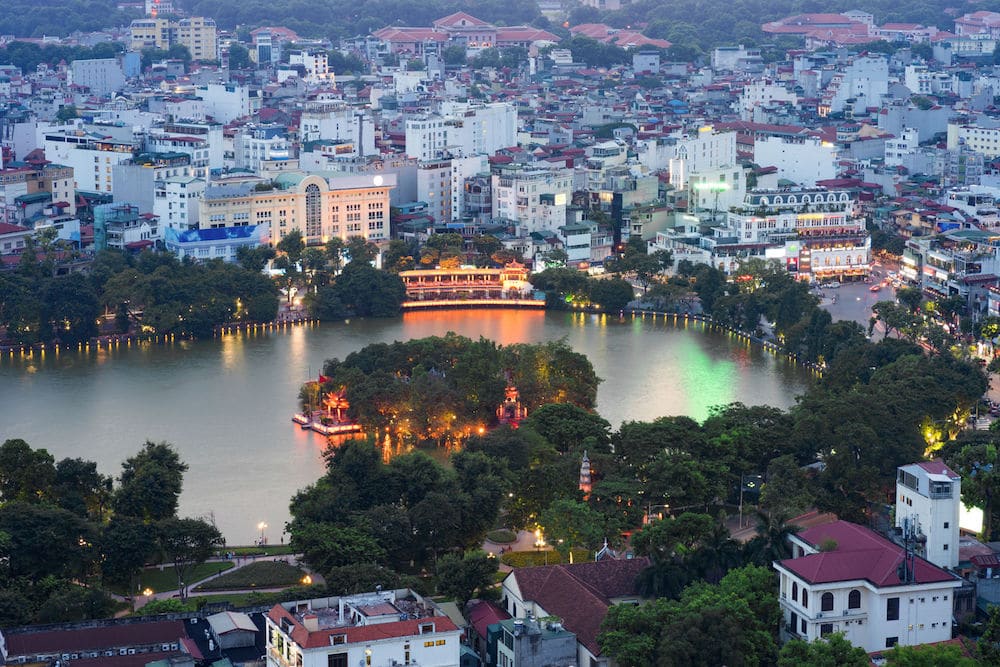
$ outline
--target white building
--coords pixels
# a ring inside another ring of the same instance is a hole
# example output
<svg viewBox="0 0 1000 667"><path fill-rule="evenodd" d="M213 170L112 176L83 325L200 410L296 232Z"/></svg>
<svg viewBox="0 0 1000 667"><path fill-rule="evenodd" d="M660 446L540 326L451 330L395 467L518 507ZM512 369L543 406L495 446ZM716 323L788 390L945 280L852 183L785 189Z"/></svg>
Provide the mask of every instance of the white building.
<svg viewBox="0 0 1000 667"><path fill-rule="evenodd" d="M75 189L90 192L113 192L113 178L112 173L114 166L132 159L135 144L131 138L124 138L125 134L131 135L131 128L115 128L124 131L106 135L103 131L90 131L82 129L59 130L45 133L43 137L43 147L47 160L74 168Z"/></svg>
<svg viewBox="0 0 1000 667"><path fill-rule="evenodd" d="M886 166L896 166L903 165L906 158L911 155L917 152L919 148L919 131L913 128L905 128L898 137L886 140L885 147L885 162Z"/></svg>
<svg viewBox="0 0 1000 667"><path fill-rule="evenodd" d="M881 105L882 97L887 95L889 82L888 63L885 57L878 55L858 56L833 75L822 96L818 114L822 116L835 112L844 111L850 103L853 109Z"/></svg>
<svg viewBox="0 0 1000 667"><path fill-rule="evenodd" d="M291 148L288 139L283 132L284 128L274 127L257 127L250 126L238 129L233 138L234 146L234 166L239 169L246 169L256 172L260 171L263 162L275 160L286 160L290 158Z"/></svg>
<svg viewBox="0 0 1000 667"><path fill-rule="evenodd" d="M169 228L185 231L198 228L199 219L200 201L204 194L206 182L202 179L191 176L173 176L155 182L153 212L159 219L159 228L162 235Z"/></svg>
<svg viewBox="0 0 1000 667"><path fill-rule="evenodd" d="M328 102L308 103L301 115L299 132L302 142L324 141L337 142L344 148L338 148L337 155L346 156L364 156L377 154L375 146L375 126L372 114L349 107L342 103Z"/></svg>
<svg viewBox="0 0 1000 667"><path fill-rule="evenodd" d="M783 617L782 637L810 641L834 633L843 633L848 641L870 653L899 645L916 645L943 641L951 639L954 591L962 585L961 579L919 557L907 557L903 549L865 527L843 521L807 529L791 537L793 558L772 563L780 575L779 601Z"/></svg>
<svg viewBox="0 0 1000 667"><path fill-rule="evenodd" d="M571 200L573 189L573 171L566 168L549 169L511 165L497 170L491 177L492 210L494 219L514 222L526 234L546 228L552 231L565 224L565 209Z"/></svg>
<svg viewBox="0 0 1000 667"><path fill-rule="evenodd" d="M297 65L303 67L305 72L305 80L311 82L333 82L334 78L334 74L329 70L327 52L322 50L300 50L289 52L289 63L292 67Z"/></svg>
<svg viewBox="0 0 1000 667"><path fill-rule="evenodd" d="M959 524L961 501L961 477L940 461L932 461L900 466L897 471L895 525L902 530L923 537L926 541L920 540L919 549L927 560L940 567L955 569L959 562Z"/></svg>
<svg viewBox="0 0 1000 667"><path fill-rule="evenodd" d="M792 138L771 136L759 138L754 142L754 163L763 167L772 166L778 168L778 178L789 180L806 187L814 187L818 181L836 178L837 150L835 145L813 137Z"/></svg>
<svg viewBox="0 0 1000 667"><path fill-rule="evenodd" d="M237 119L251 115L260 110L261 106L260 90L236 84L211 83L198 87L194 93L204 101L206 114L219 123L227 124Z"/></svg>
<svg viewBox="0 0 1000 667"><path fill-rule="evenodd" d="M932 88L933 74L926 65L911 64L906 66L904 77L904 84L913 94L922 95L929 95L933 93Z"/></svg>
<svg viewBox="0 0 1000 667"><path fill-rule="evenodd" d="M176 152L189 154L194 175L206 179L212 169L221 169L224 165L224 141L222 124L197 121L177 121L163 124L151 129L146 139L147 150L153 152Z"/></svg>
<svg viewBox="0 0 1000 667"><path fill-rule="evenodd" d="M482 154L491 155L500 149L516 145L517 131L517 115L515 107L507 103L474 104L447 102L442 104L440 113L417 117L406 121L405 130L407 155L425 160L439 159L445 152L458 157Z"/></svg>
<svg viewBox="0 0 1000 667"><path fill-rule="evenodd" d="M727 186L698 191L694 208L716 209L722 211L742 201L745 193L745 179L737 162L736 139L738 134L734 131L717 131L713 126L703 126L693 133L668 137L664 139L640 140L638 144L639 162L652 172L668 169L670 176L670 183L675 189L684 190L693 182L724 182Z"/></svg>
<svg viewBox="0 0 1000 667"><path fill-rule="evenodd" d="M754 110L760 107L767 106L779 102L787 102L793 105L797 104L797 95L783 84L761 79L746 83L740 96L739 105L742 120L754 120Z"/></svg>
<svg viewBox="0 0 1000 667"><path fill-rule="evenodd" d="M418 665L422 667L459 667L461 630L433 603L406 588L335 598L326 598L292 602L275 605L266 617L267 642L266 665L270 667L389 667L395 665Z"/></svg>
<svg viewBox="0 0 1000 667"><path fill-rule="evenodd" d="M427 211L438 223L447 224L452 222L452 171L451 160L447 159L420 161L417 168L417 200L427 203Z"/></svg>
<svg viewBox="0 0 1000 667"><path fill-rule="evenodd" d="M89 89L93 95L102 97L121 90L125 83L126 78L120 62L115 58L75 60L71 63L69 74L69 83L85 87Z"/></svg>

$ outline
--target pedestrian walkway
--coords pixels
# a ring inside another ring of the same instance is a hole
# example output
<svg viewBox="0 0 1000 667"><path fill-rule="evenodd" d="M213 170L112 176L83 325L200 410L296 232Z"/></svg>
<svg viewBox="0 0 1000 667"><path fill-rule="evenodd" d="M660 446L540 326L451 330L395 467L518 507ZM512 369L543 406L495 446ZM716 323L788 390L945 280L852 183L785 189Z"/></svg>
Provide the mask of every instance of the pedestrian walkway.
<svg viewBox="0 0 1000 667"><path fill-rule="evenodd" d="M311 579L314 584L321 584L325 583L321 575L310 570L301 560L301 554L285 554L281 555L239 556L231 559L223 557L212 557L206 562L233 562L233 567L191 583L187 587L187 597L194 597L220 595L231 595L246 594L254 592L280 592L289 586L232 590L221 590L199 591L195 590L199 585L231 573L248 565L259 562L276 561L284 561L290 565L302 568ZM134 597L134 607L137 611L153 600L180 598L180 589L173 589L154 593L148 596L142 595ZM163 567L171 567L169 564Z"/></svg>

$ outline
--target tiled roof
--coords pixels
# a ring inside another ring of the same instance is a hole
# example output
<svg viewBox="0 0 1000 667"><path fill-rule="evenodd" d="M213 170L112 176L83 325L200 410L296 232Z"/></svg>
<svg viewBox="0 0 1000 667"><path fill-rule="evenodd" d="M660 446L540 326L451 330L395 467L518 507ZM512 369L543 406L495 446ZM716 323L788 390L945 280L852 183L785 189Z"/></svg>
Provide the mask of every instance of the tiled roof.
<svg viewBox="0 0 1000 667"><path fill-rule="evenodd" d="M486 637L487 633L487 627L499 621L511 618L510 614L505 610L490 601L482 601L471 608L468 614L469 623L475 628L477 634L481 637Z"/></svg>
<svg viewBox="0 0 1000 667"><path fill-rule="evenodd" d="M865 580L879 587L886 587L903 585L896 570L903 558L903 549L865 527L844 521L838 521L807 529L797 534L797 538L815 547L831 540L837 544L833 550L780 561L779 565L812 584ZM954 576L919 557L914 559L914 581L921 584L956 580Z"/></svg>
<svg viewBox="0 0 1000 667"><path fill-rule="evenodd" d="M935 460L933 461L919 462L915 464L930 474L941 475L945 475L952 478L959 478L960 476L949 468L942 460Z"/></svg>
<svg viewBox="0 0 1000 667"><path fill-rule="evenodd" d="M457 626L446 616L427 617L361 626L349 626L326 629L310 632L293 616L280 605L275 605L267 615L274 622L279 624L283 617L294 625L290 637L303 648L318 648L330 645L330 637L334 635L346 635L348 644L370 642L386 639L420 635L420 625L434 623L436 633L458 631Z"/></svg>
<svg viewBox="0 0 1000 667"><path fill-rule="evenodd" d="M102 651L108 648L177 642L181 638L186 636L184 625L179 621L157 621L148 623L139 623L65 630L58 630L7 635L8 655L18 655L94 651Z"/></svg>
<svg viewBox="0 0 1000 667"><path fill-rule="evenodd" d="M600 647L597 640L601 625L613 598L637 595L635 581L640 572L650 565L646 557L628 560L607 560L567 565L558 565L515 569L510 576L514 576L523 600L535 602L547 612L560 617L565 628L576 634L578 640L594 655L600 655Z"/></svg>
<svg viewBox="0 0 1000 667"><path fill-rule="evenodd" d="M434 21L433 25L437 27L457 27L464 20L466 25L480 27L492 27L492 25L465 12L457 12L441 18Z"/></svg>
<svg viewBox="0 0 1000 667"><path fill-rule="evenodd" d="M30 231L27 227L6 223L0 222L0 235L3 235L17 233L21 233Z"/></svg>

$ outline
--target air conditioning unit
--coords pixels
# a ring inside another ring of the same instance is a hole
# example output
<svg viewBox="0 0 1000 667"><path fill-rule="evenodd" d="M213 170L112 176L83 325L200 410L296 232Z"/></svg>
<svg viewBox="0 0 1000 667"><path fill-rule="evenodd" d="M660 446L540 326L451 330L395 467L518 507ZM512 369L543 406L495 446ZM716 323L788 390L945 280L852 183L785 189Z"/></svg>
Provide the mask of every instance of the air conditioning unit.
<svg viewBox="0 0 1000 667"><path fill-rule="evenodd" d="M119 650L119 655L122 656L127 655L127 650L128 649L122 648L120 649Z"/></svg>
<svg viewBox="0 0 1000 667"><path fill-rule="evenodd" d="M108 650L104 652L104 656L107 657L111 657L114 655L114 651L112 650Z"/></svg>
<svg viewBox="0 0 1000 667"><path fill-rule="evenodd" d="M64 661L68 661L70 658L70 654L62 654L62 655L61 659Z"/></svg>
<svg viewBox="0 0 1000 667"><path fill-rule="evenodd" d="M189 620L189 624L194 625L195 625L198 623L198 619L196 618L190 618Z"/></svg>
<svg viewBox="0 0 1000 667"><path fill-rule="evenodd" d="M136 649L132 648L131 648L129 649L128 650L128 655L135 655L136 653Z"/></svg>
<svg viewBox="0 0 1000 667"><path fill-rule="evenodd" d="M178 644L176 643L171 643L170 646L170 650L173 651L174 651L178 650Z"/></svg>
<svg viewBox="0 0 1000 667"><path fill-rule="evenodd" d="M161 645L161 651L167 652L166 651L170 650L170 647L169 643L166 643Z"/></svg>

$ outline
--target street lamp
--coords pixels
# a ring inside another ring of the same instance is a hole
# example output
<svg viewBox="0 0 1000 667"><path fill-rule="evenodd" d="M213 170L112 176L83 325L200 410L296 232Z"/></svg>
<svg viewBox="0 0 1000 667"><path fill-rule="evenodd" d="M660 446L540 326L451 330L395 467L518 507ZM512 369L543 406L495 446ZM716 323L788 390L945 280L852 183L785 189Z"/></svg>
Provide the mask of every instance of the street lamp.
<svg viewBox="0 0 1000 667"><path fill-rule="evenodd" d="M264 532L268 526L267 522L260 521L257 526L260 533L260 544L262 547L265 543L265 534Z"/></svg>

